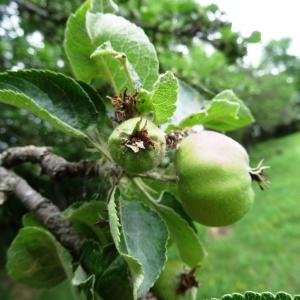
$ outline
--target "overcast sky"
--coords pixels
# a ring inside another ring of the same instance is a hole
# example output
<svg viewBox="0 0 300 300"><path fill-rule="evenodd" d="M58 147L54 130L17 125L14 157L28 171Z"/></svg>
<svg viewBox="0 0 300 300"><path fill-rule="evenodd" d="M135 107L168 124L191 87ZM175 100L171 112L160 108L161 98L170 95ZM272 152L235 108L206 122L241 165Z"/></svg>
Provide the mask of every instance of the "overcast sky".
<svg viewBox="0 0 300 300"><path fill-rule="evenodd" d="M284 37L290 37L293 41L290 53L300 56L300 0L217 0L198 0L200 4L205 4L216 3L228 16L228 20L232 21L234 30L239 31L244 35L247 36L253 31L257 30L262 33L262 42L265 44L272 39L276 39ZM262 49L260 45L251 45L249 49L248 61L254 63L258 62Z"/></svg>

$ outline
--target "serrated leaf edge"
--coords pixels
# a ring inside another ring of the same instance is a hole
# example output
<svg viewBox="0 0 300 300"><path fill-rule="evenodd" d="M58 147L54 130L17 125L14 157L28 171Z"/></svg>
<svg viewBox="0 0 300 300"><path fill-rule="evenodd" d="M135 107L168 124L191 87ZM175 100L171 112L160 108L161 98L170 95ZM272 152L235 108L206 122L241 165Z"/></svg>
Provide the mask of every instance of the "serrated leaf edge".
<svg viewBox="0 0 300 300"><path fill-rule="evenodd" d="M68 134L78 138L89 138L86 134L79 130L71 126L70 125L54 115L44 108L40 106L31 98L22 92L18 92L5 88L7 89L0 89L0 95L6 93L13 95L22 97L26 99L35 109L27 109L27 110L36 116L37 111L39 112L47 118L53 121L52 126L58 130L62 131ZM74 79L61 73L48 70L30 69L26 69L28 70L10 71L0 73L0 76L4 76L7 75L12 76L16 73L20 74L23 73L32 73L39 74L37 73L49 74L64 78L66 80L70 80L86 97L89 103L95 110L95 115L97 114L97 110L94 104L87 93L84 90ZM3 100L2 101L0 97L0 102L1 102L20 108L26 109L24 106L20 106L14 105L7 101ZM32 84L31 82L23 78L21 79ZM45 122L51 123L46 118ZM44 120L44 118L37 116L39 118Z"/></svg>
<svg viewBox="0 0 300 300"><path fill-rule="evenodd" d="M249 295L255 295L259 297L262 297L267 294L272 297L273 297L274 300L279 300L281 295L283 295L287 297L290 297L291 300L300 298L300 295L298 295L292 296L291 294L281 291L280 291L275 294L272 293L268 291L264 292L260 292L260 293L252 291L247 291L242 294L240 293L225 294L220 298L211 298L210 300L226 300L230 299L234 300L236 298L233 298L237 295L243 299L247 300Z"/></svg>
<svg viewBox="0 0 300 300"><path fill-rule="evenodd" d="M178 95L179 88L179 84L177 79L173 73L174 72L168 71L167 71L164 73L159 75L157 79L153 85L153 87L149 95L150 97L149 101L151 102L152 107L155 114L155 118L154 122L157 124L161 124L166 122L172 117L176 110L176 106ZM170 78L175 80L176 82L176 99L173 106L173 109L170 110L170 114L168 118L166 119L157 119L156 112L157 108L156 110L154 103L153 105L153 100L155 93L158 89L160 85L162 80L165 77L170 77Z"/></svg>
<svg viewBox="0 0 300 300"><path fill-rule="evenodd" d="M164 219L162 217L161 220L165 225L168 232L168 238L166 239L165 248L163 249L167 250L165 251L164 260L166 263L167 259L167 252L168 241L170 236L169 232L168 227ZM156 281L159 277L161 272L163 271L165 263L162 268L159 271L152 284L149 288L149 289L153 287ZM153 209L148 205L146 205L143 203L149 210L160 216L160 213L156 211L158 210ZM143 266L141 264L141 266L143 270ZM126 244L126 240L125 238L125 242ZM127 247L127 244L126 245Z"/></svg>
<svg viewBox="0 0 300 300"><path fill-rule="evenodd" d="M120 254L127 262L132 274L134 283L133 286L134 287L133 291L133 295L134 299L137 299L138 295L138 290L142 283L144 279L144 273L143 268L139 261L135 258L134 257L129 255L122 250L120 246L121 240L121 233L119 229L121 226L120 220L119 220L117 208L115 200L115 194L116 190L115 188L108 203L109 221L110 229L113 239L114 242L117 249ZM136 276L135 273L132 269L132 261L139 269L138 273Z"/></svg>

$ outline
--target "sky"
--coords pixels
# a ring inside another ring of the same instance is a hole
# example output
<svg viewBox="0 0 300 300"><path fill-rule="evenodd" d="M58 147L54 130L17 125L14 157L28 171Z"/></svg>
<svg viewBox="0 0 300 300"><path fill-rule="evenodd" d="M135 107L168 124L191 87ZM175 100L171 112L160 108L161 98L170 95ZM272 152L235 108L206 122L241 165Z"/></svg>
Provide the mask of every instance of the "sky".
<svg viewBox="0 0 300 300"><path fill-rule="evenodd" d="M295 55L300 56L300 19L299 15L300 11L300 0L216 0L198 0L200 4L204 4L205 5L213 3L217 4L228 16L228 20L232 22L233 28L235 31L239 31L245 36L249 36L252 31L260 31L262 35L262 44L266 44L273 39L278 39L284 37L289 37L292 39L292 43L290 53ZM261 56L262 50L262 45L249 45L247 61L254 64L257 64Z"/></svg>

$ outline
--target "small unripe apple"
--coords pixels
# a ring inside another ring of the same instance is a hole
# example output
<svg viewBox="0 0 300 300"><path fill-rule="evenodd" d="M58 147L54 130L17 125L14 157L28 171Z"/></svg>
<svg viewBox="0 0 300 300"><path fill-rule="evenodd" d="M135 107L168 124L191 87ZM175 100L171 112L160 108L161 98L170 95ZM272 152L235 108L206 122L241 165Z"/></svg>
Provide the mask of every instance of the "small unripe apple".
<svg viewBox="0 0 300 300"><path fill-rule="evenodd" d="M226 135L211 131L203 131L189 136L182 141L176 154L176 170L178 177L178 187L180 198L184 208L192 219L202 224L209 226L223 226L232 224L242 218L252 206L254 199L254 192L251 184L252 182L251 169L249 165L249 158L245 149L238 143Z"/></svg>
<svg viewBox="0 0 300 300"><path fill-rule="evenodd" d="M182 262L177 260L172 260L167 262L165 268L162 272L155 284L153 288L154 294L161 300L196 300L197 296L198 287L198 283L194 275L194 270L191 269Z"/></svg>
<svg viewBox="0 0 300 300"><path fill-rule="evenodd" d="M152 169L158 165L163 157L165 152L165 139L164 132L157 127L153 122L144 118L138 117L127 120L116 127L109 138L108 143L110 153L114 161L128 173L132 174L143 173Z"/></svg>

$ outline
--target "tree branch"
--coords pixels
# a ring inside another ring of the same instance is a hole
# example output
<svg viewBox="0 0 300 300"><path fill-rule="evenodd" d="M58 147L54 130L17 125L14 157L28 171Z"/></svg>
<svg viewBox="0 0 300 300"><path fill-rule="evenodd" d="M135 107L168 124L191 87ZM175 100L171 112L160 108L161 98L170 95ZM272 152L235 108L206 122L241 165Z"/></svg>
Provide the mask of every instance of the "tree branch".
<svg viewBox="0 0 300 300"><path fill-rule="evenodd" d="M107 177L107 174L115 175L116 177L120 177L120 170L111 164L109 164L100 168L98 161L88 160L82 160L78 162L70 162L52 152L50 148L46 147L38 147L30 145L31 146L17 147L10 148L0 154L0 166L3 166L7 168L11 168L25 162L37 163L41 165L43 173L54 179L59 179L65 177L95 177L100 176ZM164 182L177 182L177 176L165 175L153 172L149 172L144 174L138 174L137 177L147 178Z"/></svg>
<svg viewBox="0 0 300 300"><path fill-rule="evenodd" d="M140 298L139 300L158 300L158 299L157 297L152 294L154 293L149 292L147 293Z"/></svg>
<svg viewBox="0 0 300 300"><path fill-rule="evenodd" d="M43 19L52 19L54 22L59 23L64 23L67 21L67 17L58 17L55 11L50 11L45 7L39 5L30 1L26 0L27 1L21 0L15 0L19 7L24 10L31 14L37 15L39 17Z"/></svg>
<svg viewBox="0 0 300 300"><path fill-rule="evenodd" d="M105 168L101 172L97 161L84 160L77 162L70 162L59 156L51 152L51 149L47 147L26 146L24 147L17 147L11 148L5 151L0 154L0 165L1 165L7 168L11 168L21 163L26 162L38 163L41 165L43 173L54 179L58 179L64 177L78 177L85 176L94 177L99 176L105 172Z"/></svg>
<svg viewBox="0 0 300 300"><path fill-rule="evenodd" d="M5 168L0 166L0 192L11 193L17 197L20 201L29 211L33 212L39 221L48 229L52 232L61 243L65 247L71 252L74 257L79 258L79 249L81 244L81 240L78 234L72 229L70 222L63 218L60 211L49 199L45 198L36 191L23 179L13 172L8 170Z"/></svg>

